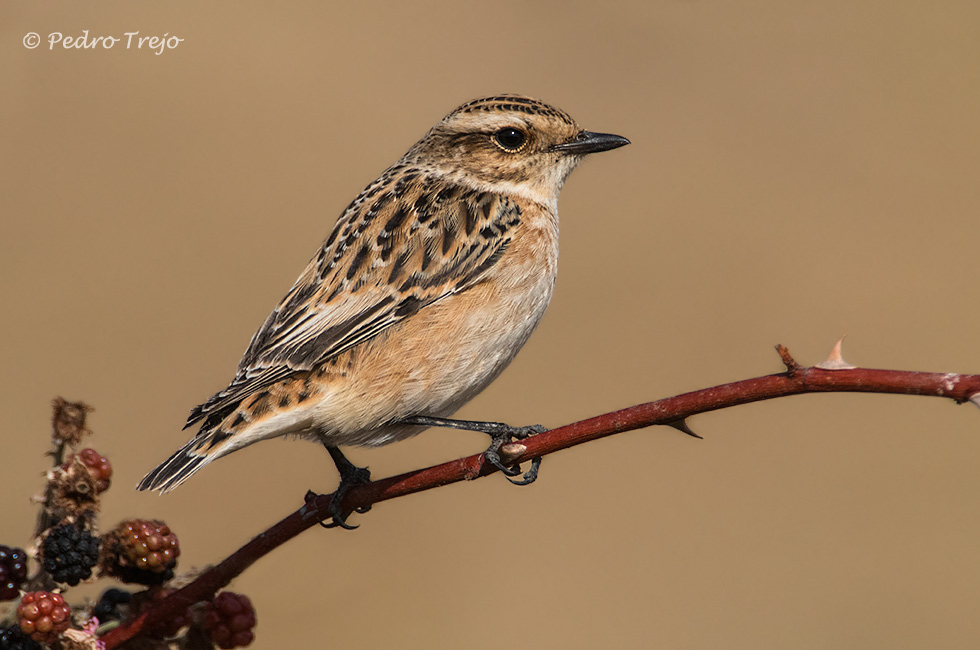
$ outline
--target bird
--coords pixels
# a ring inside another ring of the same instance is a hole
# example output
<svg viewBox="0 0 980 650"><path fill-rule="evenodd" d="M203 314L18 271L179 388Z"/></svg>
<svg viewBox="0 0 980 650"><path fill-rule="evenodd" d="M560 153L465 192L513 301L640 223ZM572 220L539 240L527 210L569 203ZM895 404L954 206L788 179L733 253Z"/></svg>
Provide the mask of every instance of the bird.
<svg viewBox="0 0 980 650"><path fill-rule="evenodd" d="M496 379L525 344L545 312L553 293L558 267L558 195L571 171L588 155L630 144L623 136L584 130L563 110L523 95L502 94L468 101L449 113L351 202L295 283L253 336L229 385L192 410L184 428L201 423L195 436L141 480L136 489L169 492L212 461L259 441L286 436L309 439L327 448L342 478L331 509L334 524L350 528L339 505L349 487L369 480L370 473L347 460L339 446L378 446L412 437L431 425L476 430L492 435L486 457L512 477L521 472L501 464L497 452L503 442L544 430L541 426L513 427L501 423L455 420L448 418Z"/></svg>

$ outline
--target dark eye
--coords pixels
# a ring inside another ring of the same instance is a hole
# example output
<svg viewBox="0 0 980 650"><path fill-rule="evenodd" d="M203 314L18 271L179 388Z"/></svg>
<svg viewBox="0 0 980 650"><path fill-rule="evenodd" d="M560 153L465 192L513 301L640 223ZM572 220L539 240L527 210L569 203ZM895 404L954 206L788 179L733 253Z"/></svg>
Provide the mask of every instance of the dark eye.
<svg viewBox="0 0 980 650"><path fill-rule="evenodd" d="M502 148L509 151L515 151L520 149L527 141L527 135L519 129L514 127L506 127L496 132L493 136L493 140Z"/></svg>

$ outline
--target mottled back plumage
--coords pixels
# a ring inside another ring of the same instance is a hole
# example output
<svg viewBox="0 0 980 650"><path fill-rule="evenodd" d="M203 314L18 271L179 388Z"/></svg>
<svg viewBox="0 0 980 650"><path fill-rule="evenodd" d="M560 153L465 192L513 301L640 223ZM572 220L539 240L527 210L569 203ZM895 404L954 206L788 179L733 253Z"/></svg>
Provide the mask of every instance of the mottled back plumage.
<svg viewBox="0 0 980 650"><path fill-rule="evenodd" d="M533 330L549 300L557 266L557 195L566 177L586 152L588 136L565 112L527 97L504 95L471 101L451 112L350 204L290 291L253 336L230 385L191 411L186 427L202 421L196 437L141 481L139 489L173 489L206 463L253 442L290 433L309 437L328 445L381 444L422 431L417 427L400 426L397 421L415 415L448 415L481 390L500 373ZM473 318L474 312L485 309L488 318Z"/></svg>

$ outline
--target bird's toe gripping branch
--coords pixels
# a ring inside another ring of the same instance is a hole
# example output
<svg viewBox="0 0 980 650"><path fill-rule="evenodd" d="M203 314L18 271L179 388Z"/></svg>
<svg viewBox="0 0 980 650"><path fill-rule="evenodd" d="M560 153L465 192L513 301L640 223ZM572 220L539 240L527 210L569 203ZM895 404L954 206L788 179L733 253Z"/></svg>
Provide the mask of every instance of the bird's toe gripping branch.
<svg viewBox="0 0 980 650"><path fill-rule="evenodd" d="M522 427L513 427L496 423L487 424L499 424L500 429L492 433L488 432L491 437L491 444L484 453L484 457L504 474L508 481L516 485L528 485L536 480L541 464L541 456L532 458L530 468L523 474L522 478L516 480L510 477L522 476L522 472L519 466L515 466L513 460L520 456L526 450L525 446L518 443L512 443L511 440L523 440L533 435L546 432L546 428L541 425L533 425Z"/></svg>
<svg viewBox="0 0 980 650"><path fill-rule="evenodd" d="M347 524L346 520L351 512L364 513L370 510L371 506L345 511L343 507L343 501L348 492L356 486L369 483L371 475L369 470L365 467L360 467L349 461L337 447L327 446L327 450L334 461L340 475L340 482L332 497L328 511L332 519L330 523L319 523L325 528L339 527L348 530L354 530L359 526ZM308 491L306 495L307 502L318 497L316 493Z"/></svg>
<svg viewBox="0 0 980 650"><path fill-rule="evenodd" d="M514 462L502 458L502 454L512 459L516 459L523 453L524 449L516 449L517 445L510 444L512 440L523 440L532 435L548 431L541 425L535 425L516 427L497 422L474 421L425 416L415 416L400 421L401 424L444 427L475 431L487 434L491 437L491 444L484 453L486 460L508 477L508 480L516 485L527 485L533 482L537 477L541 462L541 457L532 458L530 469L518 481L509 478L523 475L520 468L515 466Z"/></svg>

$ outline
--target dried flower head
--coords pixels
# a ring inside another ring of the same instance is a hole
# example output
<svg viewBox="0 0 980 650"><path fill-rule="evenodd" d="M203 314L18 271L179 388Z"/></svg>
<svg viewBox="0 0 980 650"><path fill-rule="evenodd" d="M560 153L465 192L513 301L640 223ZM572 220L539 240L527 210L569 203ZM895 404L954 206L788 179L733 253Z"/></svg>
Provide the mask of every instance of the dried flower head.
<svg viewBox="0 0 980 650"><path fill-rule="evenodd" d="M93 408L82 402L69 402L63 398L57 397L52 402L53 414L52 418L53 438L56 442L63 442L73 445L78 444L85 435L90 435L91 431L86 426L87 413L92 412Z"/></svg>
<svg viewBox="0 0 980 650"><path fill-rule="evenodd" d="M61 520L66 518L77 519L98 511L100 487L100 478L87 467L78 455L74 455L66 464L49 472L48 493L50 497L48 505L54 520Z"/></svg>

